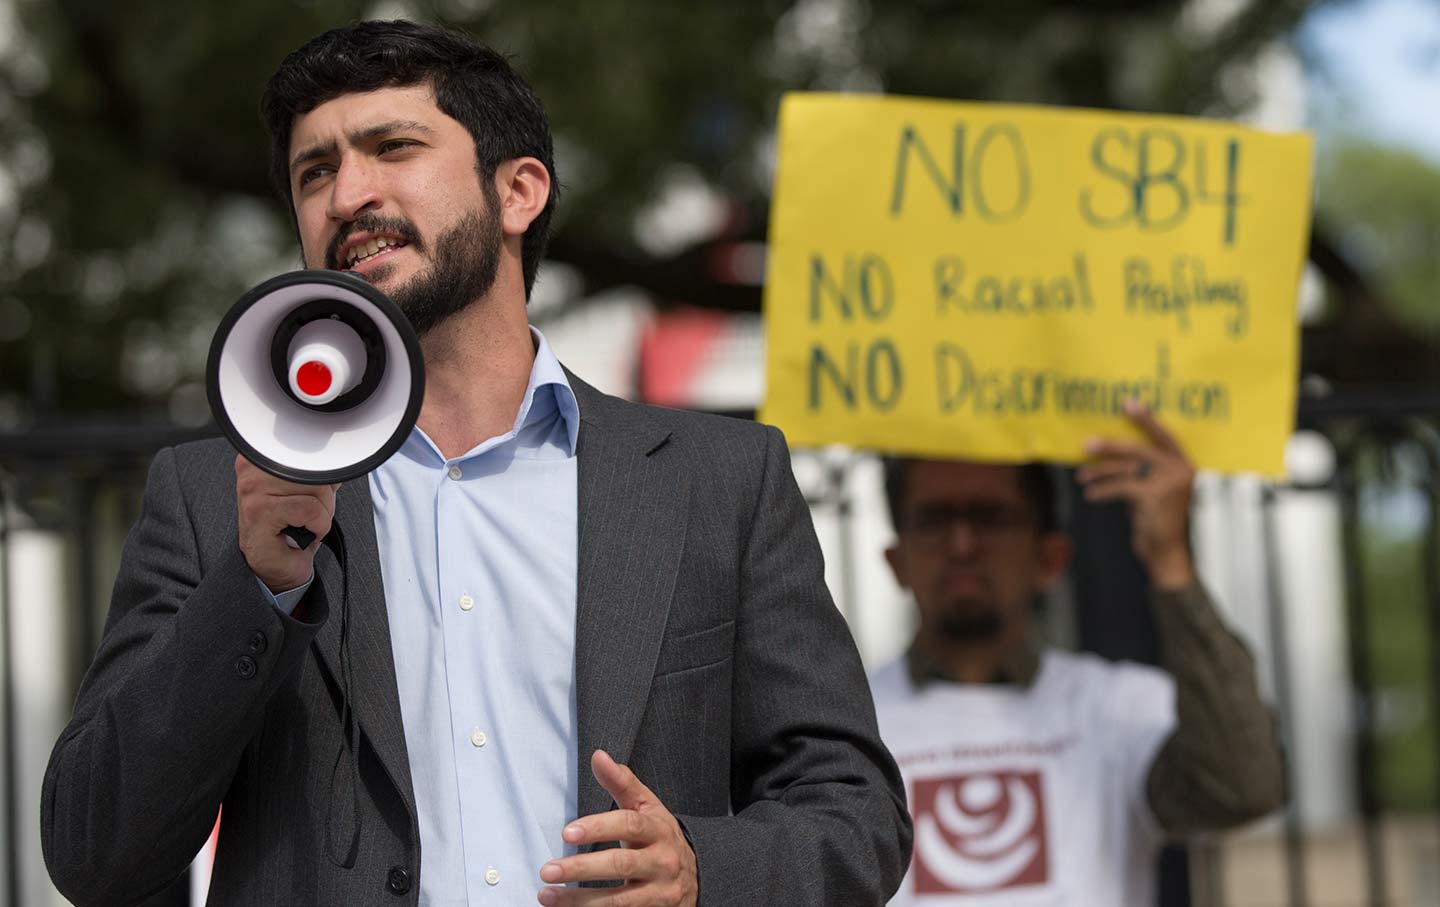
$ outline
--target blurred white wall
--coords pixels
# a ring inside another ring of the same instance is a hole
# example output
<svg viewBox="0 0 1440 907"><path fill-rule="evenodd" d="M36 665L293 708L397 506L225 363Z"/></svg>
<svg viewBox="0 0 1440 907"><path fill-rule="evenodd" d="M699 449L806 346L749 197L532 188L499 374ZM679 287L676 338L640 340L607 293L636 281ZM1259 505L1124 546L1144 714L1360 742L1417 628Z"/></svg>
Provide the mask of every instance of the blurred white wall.
<svg viewBox="0 0 1440 907"><path fill-rule="evenodd" d="M23 905L63 905L67 903L51 885L40 847L39 822L42 780L50 752L70 714L67 650L73 610L65 546L60 535L33 527L19 513L8 512L9 542L5 553L8 580L4 590L9 611L11 634L5 654L12 677L14 697L16 796L20 899Z"/></svg>

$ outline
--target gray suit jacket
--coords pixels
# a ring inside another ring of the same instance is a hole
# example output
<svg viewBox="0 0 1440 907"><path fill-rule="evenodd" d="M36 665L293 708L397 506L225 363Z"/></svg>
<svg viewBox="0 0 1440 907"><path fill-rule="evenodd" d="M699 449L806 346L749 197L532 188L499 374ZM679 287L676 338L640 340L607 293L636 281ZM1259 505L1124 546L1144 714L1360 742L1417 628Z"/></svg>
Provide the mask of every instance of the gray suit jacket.
<svg viewBox="0 0 1440 907"><path fill-rule="evenodd" d="M878 737L871 698L851 636L825 589L820 551L779 431L757 424L635 405L600 393L570 376L579 404L579 568L576 654L580 815L612 808L587 763L597 747L629 764L681 821L697 854L702 905L881 905L898 886L909 858L910 827L897 768ZM152 465L141 515L127 540L104 637L46 773L41 818L44 853L58 889L78 904L121 905L141 899L181 874L224 806L210 905L400 905L418 902L419 836L368 490L365 480L345 484L336 503L349 569L322 549L302 620L285 616L267 602L238 549L232 447L213 440L162 451ZM339 601L349 595L350 702L359 726L358 784L343 749ZM358 827L351 867L343 858Z"/></svg>

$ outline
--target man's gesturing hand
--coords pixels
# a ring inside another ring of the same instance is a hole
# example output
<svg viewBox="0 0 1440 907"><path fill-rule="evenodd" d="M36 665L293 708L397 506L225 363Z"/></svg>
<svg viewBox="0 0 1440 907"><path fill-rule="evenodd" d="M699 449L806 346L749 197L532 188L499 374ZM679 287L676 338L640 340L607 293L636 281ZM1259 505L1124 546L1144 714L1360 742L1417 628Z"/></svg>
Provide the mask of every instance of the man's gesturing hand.
<svg viewBox="0 0 1440 907"><path fill-rule="evenodd" d="M618 764L604 750L596 750L592 757L592 773L620 808L613 811L581 818L564 828L563 839L574 846L619 840L621 847L571 856L550 862L541 868L541 880L554 885L585 881L624 881L622 887L602 889L547 887L539 892L538 901L550 907L695 907L699 895L696 858L676 819L628 767Z"/></svg>
<svg viewBox="0 0 1440 907"><path fill-rule="evenodd" d="M1133 528L1133 546L1157 588L1178 590L1195 579L1189 547L1189 516L1195 470L1177 439L1146 409L1135 402L1126 407L1128 417L1148 437L1146 441L1098 439L1086 444L1086 452L1096 459L1076 472L1088 500L1096 502L1122 500L1129 504Z"/></svg>
<svg viewBox="0 0 1440 907"><path fill-rule="evenodd" d="M301 586L312 577L314 556L320 542L330 530L335 510L338 485L304 485L285 481L272 476L252 464L242 456L237 456L235 463L239 537L241 551L252 571L272 592L279 593ZM288 526L304 527L317 535L315 540L304 550L293 548L281 533Z"/></svg>

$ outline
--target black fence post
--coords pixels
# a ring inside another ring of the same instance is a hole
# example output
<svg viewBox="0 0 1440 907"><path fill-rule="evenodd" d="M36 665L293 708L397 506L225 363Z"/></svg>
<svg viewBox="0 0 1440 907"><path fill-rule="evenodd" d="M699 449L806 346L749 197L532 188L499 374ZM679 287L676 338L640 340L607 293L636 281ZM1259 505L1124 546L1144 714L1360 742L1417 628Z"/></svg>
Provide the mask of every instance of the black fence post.
<svg viewBox="0 0 1440 907"><path fill-rule="evenodd" d="M1383 833L1380 823L1381 806L1379 798L1374 694L1367 609L1367 587L1364 567L1365 559L1360 531L1359 492L1359 439L1338 448L1337 480L1342 510L1342 534L1347 591L1346 602L1350 668L1355 689L1353 704L1353 724L1355 732L1356 778L1361 817L1368 897L1371 907L1388 907L1388 886L1384 862Z"/></svg>

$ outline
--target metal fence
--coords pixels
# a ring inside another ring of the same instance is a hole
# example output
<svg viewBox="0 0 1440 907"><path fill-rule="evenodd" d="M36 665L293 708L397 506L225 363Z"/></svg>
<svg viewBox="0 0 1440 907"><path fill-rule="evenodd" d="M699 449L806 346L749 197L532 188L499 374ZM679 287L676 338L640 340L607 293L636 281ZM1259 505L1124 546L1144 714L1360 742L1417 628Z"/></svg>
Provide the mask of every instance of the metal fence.
<svg viewBox="0 0 1440 907"><path fill-rule="evenodd" d="M1436 737L1440 724L1440 399L1431 394L1390 393L1311 403L1301 409L1301 425L1325 435L1337 455L1333 475L1321 487L1336 494L1340 502L1349 665L1354 694L1349 703L1354 739L1354 774L1364 858L1366 904L1375 907L1397 903L1387 866L1384 819L1388 810L1382 796L1380 705L1375 631L1375 578L1383 572L1373 564L1373 547L1366 544L1367 523L1364 504L1367 492L1379 488L1409 494L1422 514L1412 540L1419 553L1412 589L1422 628L1419 648L1427 676L1425 703L1430 740L1428 756L1428 810L1437 829L1440 825L1440 747ZM1311 904L1311 888L1307 883L1305 841L1297 820L1305 804L1295 799L1288 810L1286 828L1289 905ZM1278 590L1271 590L1273 621L1278 633L1288 625ZM1278 702L1287 725L1289 691ZM1304 760L1305 754L1292 748L1291 761ZM1429 891L1430 903L1440 903L1440 892Z"/></svg>
<svg viewBox="0 0 1440 907"><path fill-rule="evenodd" d="M0 435L0 705L3 709L3 772L4 888L9 904L42 904L55 898L38 855L38 775L99 640L121 538L137 514L146 468L155 449L209 433L160 427L91 424ZM1334 708L1350 710L1354 800L1361 852L1365 907L1422 903L1401 898L1387 868L1386 819L1396 805L1384 797L1384 686L1377 674L1374 576L1365 500L1378 489L1410 493L1421 514L1410 541L1420 555L1406 588L1415 594L1424 631L1417 650L1427 675L1423 703L1430 740L1425 801L1409 805L1440 829L1434 806L1440 783L1440 748L1433 743L1440 717L1440 398L1378 396L1304 403L1299 424L1326 437L1336 454L1332 470L1309 481L1265 486L1260 501L1267 564L1277 561L1281 534L1273 516L1278 495L1298 491L1335 496L1339 504L1346 597L1345 620L1351 696ZM1154 662L1156 653L1142 574L1129 551L1129 533L1121 513L1079 509L1073 515L1079 561L1113 565L1102 574L1077 571L1071 587L1078 645L1105 655ZM1270 684L1290 754L1292 778L1303 772L1309 754L1296 744L1292 662L1297 652L1292 631L1306 616L1288 612L1279 570L1266 570L1265 618ZM1296 783L1279 835L1283 902L1291 907L1332 904L1314 882L1317 868L1301 785ZM831 543L841 546L843 569L835 584L837 602L850 615L855 605L853 515L845 488L845 465L829 461L809 494L817 515L828 512L838 530ZM1202 841L1189 855L1171 854L1170 887L1161 905L1226 904L1222 849ZM57 658L47 708L60 713L36 720L22 701L27 665L37 658L24 628L47 603L56 608L49 646ZM54 539L64 577L50 602L22 601L13 593L27 554L16 544L26 532ZM189 904L189 885L183 880L152 903Z"/></svg>

